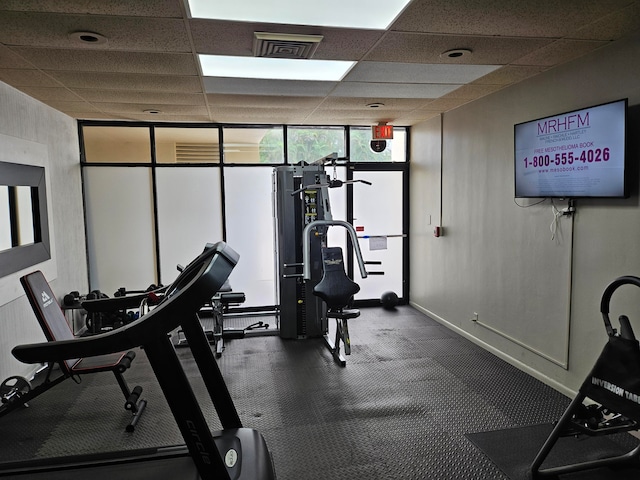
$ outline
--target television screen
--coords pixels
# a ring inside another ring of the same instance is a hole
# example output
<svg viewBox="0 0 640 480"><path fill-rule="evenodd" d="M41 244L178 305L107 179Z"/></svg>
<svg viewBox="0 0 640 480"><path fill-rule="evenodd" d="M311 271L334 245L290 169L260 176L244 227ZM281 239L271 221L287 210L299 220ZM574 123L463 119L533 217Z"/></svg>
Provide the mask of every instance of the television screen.
<svg viewBox="0 0 640 480"><path fill-rule="evenodd" d="M617 101L517 124L514 128L515 168L515 198L545 197L554 198L627 197L625 177L627 99Z"/></svg>

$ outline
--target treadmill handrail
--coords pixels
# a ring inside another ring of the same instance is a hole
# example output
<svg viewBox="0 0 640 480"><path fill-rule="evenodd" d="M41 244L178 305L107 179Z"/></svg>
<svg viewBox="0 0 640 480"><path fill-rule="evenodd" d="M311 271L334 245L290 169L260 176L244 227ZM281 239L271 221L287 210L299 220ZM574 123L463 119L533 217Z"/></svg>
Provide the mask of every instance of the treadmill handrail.
<svg viewBox="0 0 640 480"><path fill-rule="evenodd" d="M239 259L239 255L224 242L219 242L206 250L190 263L169 288L162 302L150 312L131 323L113 331L88 337L69 340L20 345L13 348L12 353L19 360L25 363L41 363L64 360L69 358L90 357L122 351L143 345L152 338L169 333L180 325L182 317L198 311L224 283ZM189 296L181 295L188 290Z"/></svg>
<svg viewBox="0 0 640 480"><path fill-rule="evenodd" d="M319 226L343 226L350 235L362 278L367 278L367 273L355 229L350 223L342 220L315 220L307 225L303 231L303 278L307 280L311 279L310 250L310 230Z"/></svg>

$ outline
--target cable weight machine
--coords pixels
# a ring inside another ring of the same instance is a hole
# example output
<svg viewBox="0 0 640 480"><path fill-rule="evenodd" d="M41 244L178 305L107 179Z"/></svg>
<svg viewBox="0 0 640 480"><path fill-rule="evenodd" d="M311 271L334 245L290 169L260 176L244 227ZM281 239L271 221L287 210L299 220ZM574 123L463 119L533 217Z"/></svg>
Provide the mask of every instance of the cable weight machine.
<svg viewBox="0 0 640 480"><path fill-rule="evenodd" d="M344 221L333 221L328 190L356 182L371 183L363 180L342 181L336 178L336 168L337 152L309 164L290 165L275 167L273 174L273 193L276 240L276 269L277 301L279 305L280 334L281 338L296 339L326 337L328 331L327 308L323 301L312 292L323 276L322 248L327 246L327 235L329 227L335 225L345 227L350 235L363 278L367 276L353 226ZM324 169L327 164L334 166L333 178Z"/></svg>

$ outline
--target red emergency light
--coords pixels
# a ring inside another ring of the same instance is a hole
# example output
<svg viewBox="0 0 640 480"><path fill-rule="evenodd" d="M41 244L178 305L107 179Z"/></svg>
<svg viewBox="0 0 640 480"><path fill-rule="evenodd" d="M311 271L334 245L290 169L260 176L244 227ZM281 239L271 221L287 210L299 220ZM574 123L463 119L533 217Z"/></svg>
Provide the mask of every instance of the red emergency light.
<svg viewBox="0 0 640 480"><path fill-rule="evenodd" d="M372 127L372 140L382 140L393 139L393 125L377 125Z"/></svg>

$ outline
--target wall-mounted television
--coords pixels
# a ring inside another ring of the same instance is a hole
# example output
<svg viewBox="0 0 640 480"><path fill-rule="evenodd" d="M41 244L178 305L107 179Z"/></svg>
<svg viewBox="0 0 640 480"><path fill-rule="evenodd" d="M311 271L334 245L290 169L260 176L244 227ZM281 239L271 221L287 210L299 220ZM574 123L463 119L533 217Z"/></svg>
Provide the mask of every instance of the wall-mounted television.
<svg viewBox="0 0 640 480"><path fill-rule="evenodd" d="M607 103L546 117L514 125L515 175L515 198L623 198L628 196L626 177L626 147L627 99Z"/></svg>

